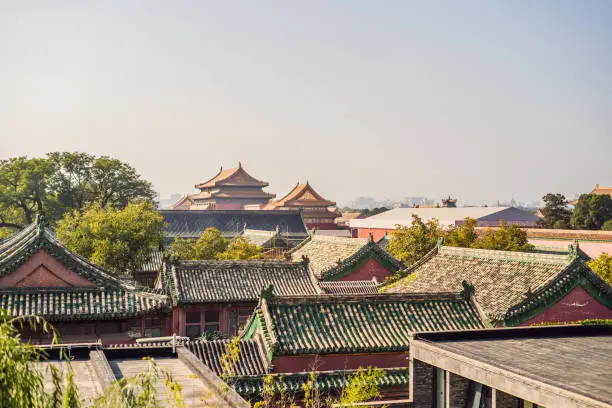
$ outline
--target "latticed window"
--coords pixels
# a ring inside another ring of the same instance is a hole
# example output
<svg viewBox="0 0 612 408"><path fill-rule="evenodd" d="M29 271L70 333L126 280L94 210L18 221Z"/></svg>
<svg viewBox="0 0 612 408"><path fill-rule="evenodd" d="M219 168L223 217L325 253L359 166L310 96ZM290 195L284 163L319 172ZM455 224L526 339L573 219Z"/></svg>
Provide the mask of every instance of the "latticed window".
<svg viewBox="0 0 612 408"><path fill-rule="evenodd" d="M189 337L199 337L202 333L219 331L220 327L220 314L218 310L208 310L203 312L199 311L188 311L185 315L186 319L185 328L185 335Z"/></svg>
<svg viewBox="0 0 612 408"><path fill-rule="evenodd" d="M186 312L186 330L185 334L189 337L196 337L200 336L201 332L201 312Z"/></svg>

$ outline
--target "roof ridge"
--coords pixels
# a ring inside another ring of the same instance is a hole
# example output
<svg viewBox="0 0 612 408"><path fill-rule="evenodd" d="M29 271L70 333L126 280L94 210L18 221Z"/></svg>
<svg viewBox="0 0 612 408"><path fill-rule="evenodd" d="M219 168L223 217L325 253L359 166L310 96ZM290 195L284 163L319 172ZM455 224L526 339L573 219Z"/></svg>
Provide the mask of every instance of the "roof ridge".
<svg viewBox="0 0 612 408"><path fill-rule="evenodd" d="M497 250L474 248L455 247L447 246L441 246L439 252L440 255L467 257L482 258L497 260L523 261L549 263L553 262L558 263L570 263L571 261L567 254L551 254L534 252L514 251Z"/></svg>

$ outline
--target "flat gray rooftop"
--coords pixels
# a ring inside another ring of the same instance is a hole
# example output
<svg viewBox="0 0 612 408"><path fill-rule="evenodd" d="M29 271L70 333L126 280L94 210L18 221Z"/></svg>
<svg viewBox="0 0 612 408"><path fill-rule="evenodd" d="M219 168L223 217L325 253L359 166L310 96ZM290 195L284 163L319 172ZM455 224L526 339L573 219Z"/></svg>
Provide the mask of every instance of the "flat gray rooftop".
<svg viewBox="0 0 612 408"><path fill-rule="evenodd" d="M612 335L594 336L514 338L456 340L437 340L430 344L437 348L455 353L483 363L507 370L516 374L607 403L612 404Z"/></svg>

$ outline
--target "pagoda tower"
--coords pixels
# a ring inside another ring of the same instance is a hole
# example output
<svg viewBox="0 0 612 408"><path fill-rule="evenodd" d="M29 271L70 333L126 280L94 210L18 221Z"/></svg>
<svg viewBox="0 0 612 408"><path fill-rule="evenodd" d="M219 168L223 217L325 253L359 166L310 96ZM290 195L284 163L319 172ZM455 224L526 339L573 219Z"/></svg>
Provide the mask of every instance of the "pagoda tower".
<svg viewBox="0 0 612 408"><path fill-rule="evenodd" d="M305 223L308 229L336 229L335 219L341 216L340 212L335 208L336 202L324 199L321 195L316 192L309 183L302 184L298 183L288 194L281 198L270 202L266 209L275 209L280 210L287 209L300 209Z"/></svg>
<svg viewBox="0 0 612 408"><path fill-rule="evenodd" d="M194 185L201 192L191 195L185 196L174 205L173 209L208 210L206 209L227 210L237 210L244 209L248 206L258 208L265 206L275 195L262 190L270 184L266 182L258 180L247 173L239 162L237 167L231 168L225 170L221 167L218 173L208 181Z"/></svg>

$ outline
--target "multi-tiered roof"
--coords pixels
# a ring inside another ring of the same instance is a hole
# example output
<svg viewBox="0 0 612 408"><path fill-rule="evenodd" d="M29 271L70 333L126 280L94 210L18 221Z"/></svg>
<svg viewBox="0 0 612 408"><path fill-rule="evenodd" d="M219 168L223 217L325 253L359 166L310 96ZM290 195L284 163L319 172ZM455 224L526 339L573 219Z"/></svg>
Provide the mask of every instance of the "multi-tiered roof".
<svg viewBox="0 0 612 408"><path fill-rule="evenodd" d="M294 188L289 193L283 197L270 203L266 208L273 209L300 209L307 225L314 229L318 226L333 225L335 219L341 216L340 212L335 209L329 209L337 204L333 201L327 200L315 191L309 183L302 184L298 182Z"/></svg>
<svg viewBox="0 0 612 408"><path fill-rule="evenodd" d="M244 170L240 162L237 167L224 170L222 167L214 177L207 181L194 185L201 192L182 198L174 207L178 209L241 209L249 205L264 205L276 195L263 192L263 188L268 186L268 183L254 178Z"/></svg>

